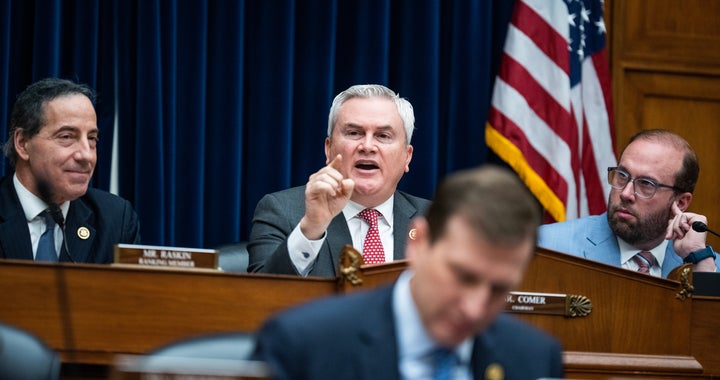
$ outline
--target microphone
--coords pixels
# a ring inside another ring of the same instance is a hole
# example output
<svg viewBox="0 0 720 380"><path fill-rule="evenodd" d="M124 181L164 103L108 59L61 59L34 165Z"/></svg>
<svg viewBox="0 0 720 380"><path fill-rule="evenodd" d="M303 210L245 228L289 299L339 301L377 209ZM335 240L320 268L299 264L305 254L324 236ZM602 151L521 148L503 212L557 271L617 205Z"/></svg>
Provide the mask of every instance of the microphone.
<svg viewBox="0 0 720 380"><path fill-rule="evenodd" d="M692 223L692 229L697 232L709 232L714 235L720 237L720 234L708 228L708 226L704 223L700 221L696 221Z"/></svg>
<svg viewBox="0 0 720 380"><path fill-rule="evenodd" d="M48 209L51 216L55 222L60 228L62 233L63 239L63 244L68 257L71 263L76 263L70 254L70 252L67 243L67 238L65 230L65 221L62 212L60 208L57 204L53 203L48 203Z"/></svg>
<svg viewBox="0 0 720 380"><path fill-rule="evenodd" d="M50 213L51 216L57 225L58 224L64 231L64 218L62 214L62 212L58 205L53 203L50 203L48 209Z"/></svg>

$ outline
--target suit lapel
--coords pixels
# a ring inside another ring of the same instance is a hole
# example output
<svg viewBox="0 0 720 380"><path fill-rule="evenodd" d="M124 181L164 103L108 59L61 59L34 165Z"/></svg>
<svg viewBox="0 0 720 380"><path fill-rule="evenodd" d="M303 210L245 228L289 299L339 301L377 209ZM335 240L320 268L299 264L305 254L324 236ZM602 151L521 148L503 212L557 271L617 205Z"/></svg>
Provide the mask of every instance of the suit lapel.
<svg viewBox="0 0 720 380"><path fill-rule="evenodd" d="M669 241L665 252L665 256L663 261L663 265L661 269L661 277L666 278L672 270L681 265L684 264L682 260L678 254L674 250L673 241Z"/></svg>
<svg viewBox="0 0 720 380"><path fill-rule="evenodd" d="M97 233L96 229L92 226L91 222L93 214L91 210L81 201L82 198L71 202L66 220L66 235L68 248L74 262L88 262L88 258L91 253L91 249Z"/></svg>
<svg viewBox="0 0 720 380"><path fill-rule="evenodd" d="M329 263L318 262L317 265L321 266L320 271L314 272L313 275L324 275L320 272L326 272L332 276L337 275L337 269L339 265L339 259L340 253L343 247L348 244L352 245L352 238L343 213L341 212L332 221L328 227L327 232L326 243L322 249L328 251ZM393 212L394 260L403 259L408 233L409 222L418 212L417 208L407 200L407 198L400 192L396 192L393 205ZM324 256L321 251L319 258Z"/></svg>
<svg viewBox="0 0 720 380"><path fill-rule="evenodd" d="M588 228L588 232L586 237L589 243L583 253L586 258L592 260L615 266L620 266L620 251L617 241L608 224L606 217L593 219L593 225Z"/></svg>
<svg viewBox="0 0 720 380"><path fill-rule="evenodd" d="M486 378L485 373L488 366L497 362L493 348L495 344L487 334L483 334L476 337L473 344L473 348L471 358L471 365L472 377L475 379L482 379Z"/></svg>
<svg viewBox="0 0 720 380"><path fill-rule="evenodd" d="M359 345L358 359L360 357L360 367L363 372L358 378L367 380L384 379L399 379L399 374L397 346L397 341L392 310L392 287L386 287L383 291L383 298L379 307L369 307L360 320L361 328L358 333Z"/></svg>
<svg viewBox="0 0 720 380"><path fill-rule="evenodd" d="M410 220L416 215L418 211L416 207L410 203L402 193L396 192L394 197L393 214L394 223L393 227L394 243L394 253L393 260L405 259L405 249L409 231Z"/></svg>
<svg viewBox="0 0 720 380"><path fill-rule="evenodd" d="M32 248L28 225L21 205L14 188L12 175L7 175L0 186L0 246L2 251L0 257L11 259L18 259L33 260Z"/></svg>
<svg viewBox="0 0 720 380"><path fill-rule="evenodd" d="M328 227L327 232L326 242L322 249L328 250L329 254L327 255L319 254L319 258L325 256L329 258L329 274L336 277L339 264L339 258L342 248L346 245L352 245L352 238L350 233L343 213L341 211L332 221Z"/></svg>

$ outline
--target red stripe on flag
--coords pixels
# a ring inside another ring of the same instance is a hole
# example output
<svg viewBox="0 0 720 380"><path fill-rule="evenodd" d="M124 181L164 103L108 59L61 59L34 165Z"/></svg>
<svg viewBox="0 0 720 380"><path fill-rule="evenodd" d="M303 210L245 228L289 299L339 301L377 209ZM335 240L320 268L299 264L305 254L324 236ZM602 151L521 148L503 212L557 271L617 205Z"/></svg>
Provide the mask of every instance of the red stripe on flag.
<svg viewBox="0 0 720 380"><path fill-rule="evenodd" d="M489 122L522 152L527 163L532 170L540 175L546 183L560 199L566 199L568 192L568 187L566 181L544 157L537 152L527 138L522 128L521 128L501 112L492 106L489 112Z"/></svg>
<svg viewBox="0 0 720 380"><path fill-rule="evenodd" d="M602 188L607 185L605 181L601 181L608 173L598 173L597 168L597 164L592 145L592 140L589 134L587 124L583 122L583 137L584 145L582 149L583 153L582 162L582 172L586 187L586 196L590 215L602 214L606 209L606 198Z"/></svg>
<svg viewBox="0 0 720 380"><path fill-rule="evenodd" d="M574 123L568 111L563 107L549 94L545 90L529 72L523 66L508 55L503 55L503 63L498 76L521 94L525 99L532 110L561 138L570 146L576 145L577 138L577 134L571 133L575 128L573 127Z"/></svg>
<svg viewBox="0 0 720 380"><path fill-rule="evenodd" d="M607 187L603 165L615 165L613 121L610 86L610 76L605 47L605 33L601 2L566 3L560 0L532 1L532 7L527 5L525 0L517 0L511 22L515 29L507 40L494 95L507 98L493 99L492 105L501 106L502 110L491 107L486 130L487 145L514 168L551 215L558 221L587 214L597 214L605 211ZM523 33L546 56L547 62L540 60L538 65L530 66L539 52L527 46ZM568 75L567 82L557 78L561 71ZM523 98L523 103L514 106L518 101L516 93ZM583 60L593 66L584 66L588 71L583 72ZM539 119L547 125L533 125ZM567 39L560 32L568 29ZM535 115L529 115L525 103ZM505 91L505 86L511 87L515 91ZM550 67L550 60L558 67ZM574 86L566 89L556 86ZM535 140L529 141L527 136L532 136ZM517 54L515 60L510 54Z"/></svg>
<svg viewBox="0 0 720 380"><path fill-rule="evenodd" d="M538 14L524 3L519 0L516 5L511 21L514 26L532 39L541 50L561 68L568 74L570 70L570 63L568 59L568 47L566 39L561 35Z"/></svg>

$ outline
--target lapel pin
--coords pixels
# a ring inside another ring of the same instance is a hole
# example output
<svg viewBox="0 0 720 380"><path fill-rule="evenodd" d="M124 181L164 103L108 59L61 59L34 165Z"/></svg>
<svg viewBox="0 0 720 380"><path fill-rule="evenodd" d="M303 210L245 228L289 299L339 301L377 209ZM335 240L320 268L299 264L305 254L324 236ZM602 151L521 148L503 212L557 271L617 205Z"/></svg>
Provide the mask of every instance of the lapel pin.
<svg viewBox="0 0 720 380"><path fill-rule="evenodd" d="M90 236L90 232L88 228L84 227L79 227L77 231L77 234L80 239L85 240L89 238Z"/></svg>
<svg viewBox="0 0 720 380"><path fill-rule="evenodd" d="M486 369L485 374L485 379L488 380L503 380L504 378L504 371L503 367L499 364L495 363L489 365Z"/></svg>

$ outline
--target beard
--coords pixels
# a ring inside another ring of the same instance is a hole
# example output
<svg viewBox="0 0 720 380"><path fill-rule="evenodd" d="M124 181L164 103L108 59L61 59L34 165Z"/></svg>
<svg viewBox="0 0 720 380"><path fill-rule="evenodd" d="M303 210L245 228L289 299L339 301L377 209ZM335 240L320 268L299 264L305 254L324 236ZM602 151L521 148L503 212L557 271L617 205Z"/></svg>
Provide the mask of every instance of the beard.
<svg viewBox="0 0 720 380"><path fill-rule="evenodd" d="M607 216L609 225L612 231L619 237L631 245L636 246L655 241L664 236L667 230L668 222L671 218L671 210L670 206L658 209L656 212L642 216L636 215L635 211L620 202L620 204L611 204ZM616 216L615 212L620 206L624 207L637 217L635 221L627 221Z"/></svg>

